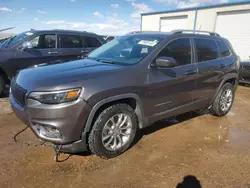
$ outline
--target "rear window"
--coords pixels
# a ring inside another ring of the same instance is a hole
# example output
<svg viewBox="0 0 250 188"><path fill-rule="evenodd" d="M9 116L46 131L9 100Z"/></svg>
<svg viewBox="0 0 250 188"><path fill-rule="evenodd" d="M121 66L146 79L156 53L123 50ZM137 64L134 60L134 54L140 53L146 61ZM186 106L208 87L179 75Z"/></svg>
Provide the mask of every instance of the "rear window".
<svg viewBox="0 0 250 188"><path fill-rule="evenodd" d="M63 34L61 35L60 36L61 48L81 48L83 47L83 43L81 37L78 35L69 35Z"/></svg>
<svg viewBox="0 0 250 188"><path fill-rule="evenodd" d="M231 53L227 45L221 41L217 41L218 46L219 48L220 56L222 57L226 57L231 55Z"/></svg>
<svg viewBox="0 0 250 188"><path fill-rule="evenodd" d="M99 47L102 45L100 41L96 38L92 37L84 37L85 41L86 42L88 47L96 47L94 48Z"/></svg>
<svg viewBox="0 0 250 188"><path fill-rule="evenodd" d="M217 46L215 41L207 39L194 39L196 47L197 56L198 60L198 62L201 62L213 60L219 58L219 55Z"/></svg>

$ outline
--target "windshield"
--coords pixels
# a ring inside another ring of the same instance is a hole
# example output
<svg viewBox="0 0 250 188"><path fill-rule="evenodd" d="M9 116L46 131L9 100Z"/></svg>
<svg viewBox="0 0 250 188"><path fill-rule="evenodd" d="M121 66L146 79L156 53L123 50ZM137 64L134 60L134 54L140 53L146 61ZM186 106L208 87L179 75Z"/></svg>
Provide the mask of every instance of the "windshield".
<svg viewBox="0 0 250 188"><path fill-rule="evenodd" d="M100 47L91 53L89 54L88 58L91 59L107 62L128 65L136 64L137 63L147 56L152 50L159 42L162 39L157 37L137 36L132 36L126 35L128 36L124 36L118 37Z"/></svg>
<svg viewBox="0 0 250 188"><path fill-rule="evenodd" d="M1 39L0 42L0 48L6 41L10 38L4 38L6 39Z"/></svg>
<svg viewBox="0 0 250 188"><path fill-rule="evenodd" d="M11 47L19 42L25 38L34 34L31 32L24 32L22 33L21 33L12 37L11 37L5 41L2 45L2 47Z"/></svg>

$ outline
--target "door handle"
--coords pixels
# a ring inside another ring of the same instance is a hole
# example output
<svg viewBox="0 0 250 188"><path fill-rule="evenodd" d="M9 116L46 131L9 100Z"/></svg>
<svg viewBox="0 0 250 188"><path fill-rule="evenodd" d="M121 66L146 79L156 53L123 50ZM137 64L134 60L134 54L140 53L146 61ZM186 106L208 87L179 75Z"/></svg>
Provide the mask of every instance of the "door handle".
<svg viewBox="0 0 250 188"><path fill-rule="evenodd" d="M195 70L191 70L186 72L185 71L185 75L192 75L197 74L197 71Z"/></svg>
<svg viewBox="0 0 250 188"><path fill-rule="evenodd" d="M81 53L89 53L91 51L87 50L81 50Z"/></svg>
<svg viewBox="0 0 250 188"><path fill-rule="evenodd" d="M58 54L58 52L56 51L51 51L53 52L48 52L48 54Z"/></svg>

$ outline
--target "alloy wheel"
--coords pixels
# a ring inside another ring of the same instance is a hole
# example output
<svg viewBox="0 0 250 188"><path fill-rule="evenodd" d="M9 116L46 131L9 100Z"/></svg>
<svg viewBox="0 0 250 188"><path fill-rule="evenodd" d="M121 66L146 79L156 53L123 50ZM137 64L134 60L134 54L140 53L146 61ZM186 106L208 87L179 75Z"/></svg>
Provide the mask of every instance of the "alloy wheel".
<svg viewBox="0 0 250 188"><path fill-rule="evenodd" d="M132 131L132 121L129 115L124 113L120 113L113 116L106 122L102 132L102 143L104 147L108 150L113 151L120 149L123 146L129 141Z"/></svg>

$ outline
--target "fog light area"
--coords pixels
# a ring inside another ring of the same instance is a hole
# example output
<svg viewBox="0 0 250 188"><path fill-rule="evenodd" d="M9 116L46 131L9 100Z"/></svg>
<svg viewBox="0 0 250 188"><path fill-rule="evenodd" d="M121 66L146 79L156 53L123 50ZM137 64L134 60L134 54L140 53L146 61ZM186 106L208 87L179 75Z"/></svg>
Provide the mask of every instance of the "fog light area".
<svg viewBox="0 0 250 188"><path fill-rule="evenodd" d="M55 139L59 139L61 138L61 134L60 134L59 130L53 127L45 125L33 124L34 129L37 133L39 136L49 138Z"/></svg>

